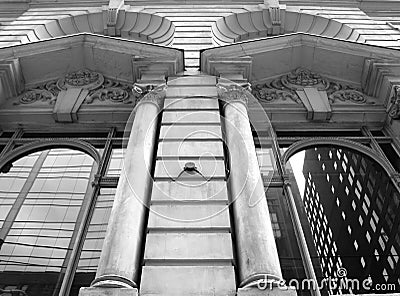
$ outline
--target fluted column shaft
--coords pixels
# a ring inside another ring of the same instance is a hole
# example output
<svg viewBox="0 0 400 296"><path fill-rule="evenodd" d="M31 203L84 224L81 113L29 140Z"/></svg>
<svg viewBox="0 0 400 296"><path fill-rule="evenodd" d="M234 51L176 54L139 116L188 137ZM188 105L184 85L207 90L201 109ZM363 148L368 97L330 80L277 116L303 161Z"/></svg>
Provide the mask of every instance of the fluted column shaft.
<svg viewBox="0 0 400 296"><path fill-rule="evenodd" d="M253 286L260 280L280 281L282 277L278 254L275 242L262 180L256 154L246 106L247 102L244 91L231 90L223 94L222 98L225 102L224 110L225 122L225 135L227 144L230 167L229 183L231 196L233 203L233 210L236 239L238 266L240 283L238 287Z"/></svg>
<svg viewBox="0 0 400 296"><path fill-rule="evenodd" d="M141 258L144 239L146 213L150 198L152 182L151 169L154 157L154 147L156 139L157 119L165 92L156 94L151 93L144 97L137 107L135 117L132 125L126 150L121 174L119 180L108 226L95 279L91 286L137 287L139 271L141 267Z"/></svg>

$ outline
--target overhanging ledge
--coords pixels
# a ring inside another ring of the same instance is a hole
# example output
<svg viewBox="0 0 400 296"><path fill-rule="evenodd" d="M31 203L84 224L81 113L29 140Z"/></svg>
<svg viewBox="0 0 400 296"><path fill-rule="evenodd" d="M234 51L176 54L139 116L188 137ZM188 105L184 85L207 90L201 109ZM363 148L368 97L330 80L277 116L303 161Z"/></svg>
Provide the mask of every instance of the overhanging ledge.
<svg viewBox="0 0 400 296"><path fill-rule="evenodd" d="M400 61L400 50L342 40L338 39L303 33L294 33L279 36L267 37L223 46L216 48L204 49L200 51L200 57L201 71L213 75L218 75L221 67L220 66L225 61L232 61L236 59L238 65L246 59L252 59L251 67L247 66L249 70L245 71L243 66L235 67L243 72L249 81L259 81L269 77L275 77L283 73L287 73L296 68L301 67L307 68L320 74L332 77L340 77L345 81L351 83L361 84L363 70L365 59L376 60L385 60Z"/></svg>
<svg viewBox="0 0 400 296"><path fill-rule="evenodd" d="M0 48L0 69L2 64L10 64L10 61L17 61L18 69L10 68L12 72L2 75L0 83L7 85L12 85L22 77L24 81L24 88L18 83L14 88L18 88L18 93L31 86L82 68L86 68L103 73L105 76L129 82L133 82L140 78L137 74L135 61L140 61L141 67L148 59L150 64L156 60L158 65L164 63L169 65L165 68L171 69L166 75L173 75L184 70L184 54L183 50L149 43L87 33L81 33L73 35L8 47ZM0 94L0 98L4 100L9 94ZM15 77L16 73L21 77Z"/></svg>

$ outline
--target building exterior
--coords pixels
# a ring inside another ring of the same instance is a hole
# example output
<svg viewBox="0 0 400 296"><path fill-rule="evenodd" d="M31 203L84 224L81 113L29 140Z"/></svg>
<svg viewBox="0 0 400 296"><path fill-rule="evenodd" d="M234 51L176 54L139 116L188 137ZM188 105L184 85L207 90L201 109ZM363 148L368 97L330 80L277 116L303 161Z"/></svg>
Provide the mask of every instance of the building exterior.
<svg viewBox="0 0 400 296"><path fill-rule="evenodd" d="M306 151L304 170L306 181L306 187L303 201L310 224L322 269L326 277L337 277L336 272L342 268L346 268L348 278L358 278L361 283L363 279L369 278L374 282L396 282L399 278L397 266L399 243L397 239L396 211L399 203L398 196L390 181L382 170L374 165L373 161L349 150L329 147L317 147Z"/></svg>
<svg viewBox="0 0 400 296"><path fill-rule="evenodd" d="M4 295L276 295L319 295L355 293L398 294L400 290L398 258L400 236L398 208L400 184L399 140L400 122L400 3L396 1L238 1L165 1L0 0L0 292ZM317 287L323 279L372 280L371 289ZM288 164L289 158L305 150L303 173L306 178L304 195Z"/></svg>

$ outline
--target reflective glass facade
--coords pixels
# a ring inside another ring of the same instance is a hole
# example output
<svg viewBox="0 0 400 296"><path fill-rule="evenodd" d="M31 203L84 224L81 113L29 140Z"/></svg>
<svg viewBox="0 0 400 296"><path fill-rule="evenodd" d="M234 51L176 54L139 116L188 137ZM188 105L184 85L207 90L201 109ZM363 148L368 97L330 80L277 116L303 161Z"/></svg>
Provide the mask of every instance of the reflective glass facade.
<svg viewBox="0 0 400 296"><path fill-rule="evenodd" d="M106 233L109 218L111 213L115 192L115 188L102 188L99 195L98 195L94 210L83 245L71 290L70 295L78 295L79 288L85 286L90 286L90 283L94 280L100 256L104 238Z"/></svg>
<svg viewBox="0 0 400 296"><path fill-rule="evenodd" d="M69 284L68 295L78 295L80 287L87 287L94 280L109 219L118 180L123 162L124 150L120 145L121 139L114 136L92 140L101 155L102 171L88 154L77 150L54 148L28 154L15 160L9 170L0 174L1 205L0 209L1 237L4 241L0 251L0 288L23 290L29 295L59 295L63 285ZM373 280L390 283L397 280L400 235L398 231L399 218L396 214L399 203L398 194L387 175L377 163L359 153L335 147L324 148L306 149L302 174L304 181L304 188L299 184L292 169L287 169L289 181L292 186L304 232L318 279L337 276L337 268L344 267L349 271L349 278L357 274L364 278L370 276ZM301 251L302 245L298 242L282 180L273 148L257 148L256 152L264 182L272 226L284 279L296 279L300 281L307 278ZM323 295L333 294L346 291L324 289ZM311 295L310 290L298 288L298 295ZM73 264L76 266L69 275L66 269ZM277 138L286 142L287 138Z"/></svg>
<svg viewBox="0 0 400 296"><path fill-rule="evenodd" d="M398 254L400 246L396 238L399 232L399 195L385 171L371 159L356 152L345 148L333 147L316 147L305 150L305 154L303 170L305 185L302 202L309 223L303 227L307 232L307 226L312 233L313 243L319 260L319 265L316 269L321 271L324 278L357 280L360 285L343 289L337 288L328 289L330 293L366 293L377 292L373 286L366 289L362 286L363 280L370 279L372 284L394 284L398 291L399 277ZM344 269L346 275L341 274Z"/></svg>
<svg viewBox="0 0 400 296"><path fill-rule="evenodd" d="M51 149L29 155L15 162L9 173L1 176L3 191L10 190L14 196L5 200L9 201L9 210L2 228L2 233L4 240L0 252L2 277L0 283L5 288L11 286L26 290L30 294L43 287L38 278L45 278L47 290L41 295L50 295L59 288L62 278L63 271L66 267L68 257L72 249L74 240L79 227L86 197L91 191L90 183L93 173L93 159L85 153L68 149Z"/></svg>

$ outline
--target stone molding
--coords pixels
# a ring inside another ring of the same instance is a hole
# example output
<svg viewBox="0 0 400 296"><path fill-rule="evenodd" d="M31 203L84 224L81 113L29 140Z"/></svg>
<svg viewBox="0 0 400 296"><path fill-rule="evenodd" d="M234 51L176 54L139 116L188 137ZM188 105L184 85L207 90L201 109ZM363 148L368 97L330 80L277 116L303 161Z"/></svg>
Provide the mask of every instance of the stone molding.
<svg viewBox="0 0 400 296"><path fill-rule="evenodd" d="M362 84L363 92L371 96L381 98L390 119L399 119L400 117L400 58L393 58L389 59L365 59L363 67Z"/></svg>
<svg viewBox="0 0 400 296"><path fill-rule="evenodd" d="M24 87L24 81L19 59L18 57L13 59L9 59L1 60L0 63L0 104L2 101L2 99L7 99L19 95L23 91Z"/></svg>
<svg viewBox="0 0 400 296"><path fill-rule="evenodd" d="M74 34L83 33L92 33L102 35L121 37L126 39L142 41L163 45L171 45L174 39L175 27L171 21L164 17L157 15L138 11L137 7L131 7L127 5L118 6L119 2L114 6L97 7L89 10L82 10L75 14L71 14L67 17L60 15L54 15L54 19L43 19L41 23L37 21L24 36L21 37L20 43L26 43Z"/></svg>
<svg viewBox="0 0 400 296"><path fill-rule="evenodd" d="M231 74L237 74L241 75L243 79L248 80L251 78L252 66L252 61L251 57L246 56L244 57L226 57L222 58L218 57L210 57L205 64L206 68L206 72L211 75L218 76L222 77Z"/></svg>
<svg viewBox="0 0 400 296"><path fill-rule="evenodd" d="M319 15L307 13L295 8L288 8L284 5L280 5L272 1L265 1L272 3L260 4L258 8L247 12L228 15L216 21L212 26L212 34L214 43L220 45L225 45L240 41L275 35L299 32L309 33L329 37L333 37L347 40L363 42L365 41L357 31L346 24L334 19Z"/></svg>

